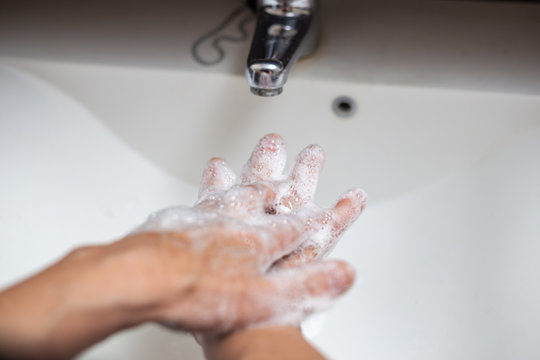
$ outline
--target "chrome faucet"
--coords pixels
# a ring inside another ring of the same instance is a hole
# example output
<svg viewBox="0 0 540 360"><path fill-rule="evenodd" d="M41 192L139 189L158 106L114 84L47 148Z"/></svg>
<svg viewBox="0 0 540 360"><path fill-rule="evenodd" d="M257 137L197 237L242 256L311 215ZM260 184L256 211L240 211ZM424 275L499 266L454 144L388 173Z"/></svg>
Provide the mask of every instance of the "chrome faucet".
<svg viewBox="0 0 540 360"><path fill-rule="evenodd" d="M275 96L281 93L291 68L300 57L306 56L315 51L318 40L318 25L316 19L316 6L317 0L257 0L257 22L255 31L247 61L246 75L253 94L261 96Z"/></svg>

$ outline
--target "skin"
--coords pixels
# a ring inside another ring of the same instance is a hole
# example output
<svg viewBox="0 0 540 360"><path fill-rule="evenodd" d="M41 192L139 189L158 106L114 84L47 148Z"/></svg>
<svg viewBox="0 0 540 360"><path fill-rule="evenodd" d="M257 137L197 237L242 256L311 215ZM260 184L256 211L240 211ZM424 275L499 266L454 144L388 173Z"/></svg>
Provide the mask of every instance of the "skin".
<svg viewBox="0 0 540 360"><path fill-rule="evenodd" d="M272 360L276 359L289 360L322 360L326 358L310 344L306 341L299 329L294 327L278 326L271 326L263 328L239 331L204 346L207 358L211 360L249 360L253 359L262 360Z"/></svg>
<svg viewBox="0 0 540 360"><path fill-rule="evenodd" d="M365 207L366 197L360 189L345 193L331 210L323 210L312 203L318 177L325 155L318 146L309 146L299 156L291 174L284 176L285 154L283 141L278 135L270 134L261 139L243 170L240 184L236 184L236 176L224 161L217 158L210 160L203 173L197 204L190 208L183 207L164 210L153 215L135 232L111 244L78 248L44 271L0 293L0 357L54 359L70 358L117 331L147 322L157 322L169 327L195 333L209 359L262 359L269 354L285 359L323 359L321 355L303 339L297 325L311 313L323 309L352 286L354 275L352 268L341 260L321 260Z"/></svg>

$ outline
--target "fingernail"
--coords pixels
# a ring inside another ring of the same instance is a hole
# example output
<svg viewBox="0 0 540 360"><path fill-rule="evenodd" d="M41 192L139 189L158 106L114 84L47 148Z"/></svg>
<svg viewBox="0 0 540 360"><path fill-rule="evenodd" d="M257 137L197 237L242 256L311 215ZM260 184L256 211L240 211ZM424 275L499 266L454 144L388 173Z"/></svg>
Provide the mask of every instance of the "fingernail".
<svg viewBox="0 0 540 360"><path fill-rule="evenodd" d="M353 267L347 263L343 262L337 262L331 272L332 284L337 294L340 295L348 290L352 285L354 281L355 277L355 271Z"/></svg>
<svg viewBox="0 0 540 360"><path fill-rule="evenodd" d="M268 134L261 139L261 144L263 145L263 149L266 150L273 152L277 152L281 150L281 149L284 145L284 141L280 135L276 134Z"/></svg>
<svg viewBox="0 0 540 360"><path fill-rule="evenodd" d="M318 159L323 159L327 156L326 155L323 148L320 145L316 144L312 144L307 147L307 148L312 156Z"/></svg>
<svg viewBox="0 0 540 360"><path fill-rule="evenodd" d="M359 215L359 213L365 208L368 198L368 197L367 193L363 190L359 188L355 188L348 191L341 197L341 200L346 199L351 199L353 207L353 209L357 211Z"/></svg>

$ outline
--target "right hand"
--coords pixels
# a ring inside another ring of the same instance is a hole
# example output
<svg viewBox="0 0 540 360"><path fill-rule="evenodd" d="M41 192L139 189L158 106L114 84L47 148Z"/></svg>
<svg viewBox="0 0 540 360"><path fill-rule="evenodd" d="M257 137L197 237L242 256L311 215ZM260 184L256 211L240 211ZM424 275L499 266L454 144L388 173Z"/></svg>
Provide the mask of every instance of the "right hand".
<svg viewBox="0 0 540 360"><path fill-rule="evenodd" d="M243 170L240 184L235 185L236 177L225 161L217 158L211 159L204 170L197 204L192 209L183 207L166 209L153 215L136 232L159 239L168 238L181 243L182 255L189 254L195 268L186 272L195 275L185 291L165 300L157 313L159 320L169 325L193 331L226 331L256 324L278 324L297 325L310 313L322 310L352 285L354 275L351 267L342 261L319 261L330 251L344 231L358 216L363 209L367 198L362 190L353 190L345 193L331 210L324 210L312 203L318 177L324 161L324 152L316 145L309 146L301 152L290 175L286 177L282 173L286 158L283 141L278 135L270 134L260 140ZM173 261L181 266L187 261ZM174 254L175 250L170 248L169 253Z"/></svg>

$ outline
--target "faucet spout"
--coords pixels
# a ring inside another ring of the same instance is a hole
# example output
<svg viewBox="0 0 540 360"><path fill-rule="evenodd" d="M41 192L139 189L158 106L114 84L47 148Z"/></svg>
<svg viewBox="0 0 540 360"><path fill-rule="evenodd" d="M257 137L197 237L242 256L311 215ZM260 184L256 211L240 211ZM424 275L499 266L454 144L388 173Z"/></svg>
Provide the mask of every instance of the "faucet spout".
<svg viewBox="0 0 540 360"><path fill-rule="evenodd" d="M315 24L315 0L258 0L257 24L247 61L246 74L252 93L261 96L274 96L280 94L287 79L289 72L298 59L313 52L317 43L317 30Z"/></svg>

